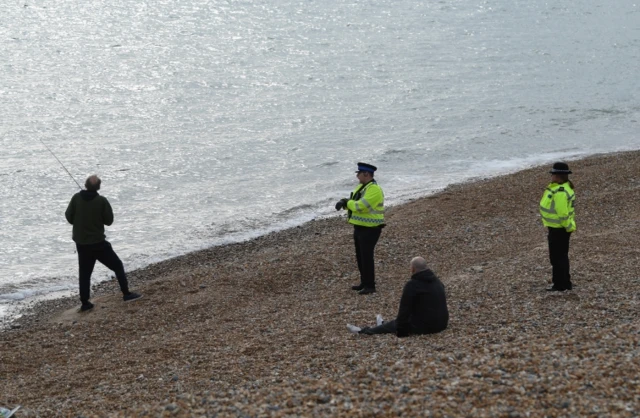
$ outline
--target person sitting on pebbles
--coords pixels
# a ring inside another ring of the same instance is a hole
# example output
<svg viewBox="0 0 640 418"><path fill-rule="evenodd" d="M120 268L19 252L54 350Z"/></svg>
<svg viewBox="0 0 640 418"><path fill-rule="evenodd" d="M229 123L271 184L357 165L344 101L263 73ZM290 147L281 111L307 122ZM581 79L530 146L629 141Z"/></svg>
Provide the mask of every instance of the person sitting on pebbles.
<svg viewBox="0 0 640 418"><path fill-rule="evenodd" d="M428 269L425 259L421 257L416 257L411 260L410 267L412 276L404 287L397 316L395 320L384 322L381 316L377 315L377 326L361 328L350 324L346 325L351 332L369 335L394 333L399 337L404 337L414 334L429 334L443 331L447 327L449 317L444 286L432 270Z"/></svg>

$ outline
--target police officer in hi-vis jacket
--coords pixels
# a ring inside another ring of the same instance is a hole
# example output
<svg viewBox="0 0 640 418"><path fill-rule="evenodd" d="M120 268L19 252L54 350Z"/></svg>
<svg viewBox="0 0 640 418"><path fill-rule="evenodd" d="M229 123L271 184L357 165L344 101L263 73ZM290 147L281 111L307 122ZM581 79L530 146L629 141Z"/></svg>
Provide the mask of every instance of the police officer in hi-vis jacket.
<svg viewBox="0 0 640 418"><path fill-rule="evenodd" d="M570 235L576 228L574 203L575 199L574 186L567 176L572 173L565 162L555 162L550 172L551 176L551 182L544 191L540 204L540 212L544 226L548 228L548 240L550 261L552 266L552 285L547 291L563 291L572 289L569 260L568 256Z"/></svg>
<svg viewBox="0 0 640 418"><path fill-rule="evenodd" d="M374 179L374 172L378 169L374 166L360 161L356 172L359 184L351 194L349 199L344 198L337 202L335 206L336 210L346 209L348 213L348 222L354 226L354 240L358 267L360 274L360 284L351 287L362 295L376 292L374 261L374 250L384 225L384 195L381 188Z"/></svg>

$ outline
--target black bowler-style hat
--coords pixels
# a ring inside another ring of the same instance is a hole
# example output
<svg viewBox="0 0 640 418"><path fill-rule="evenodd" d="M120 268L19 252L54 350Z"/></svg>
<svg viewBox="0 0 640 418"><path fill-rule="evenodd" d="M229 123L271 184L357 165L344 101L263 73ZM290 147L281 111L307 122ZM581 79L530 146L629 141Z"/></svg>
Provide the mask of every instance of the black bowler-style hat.
<svg viewBox="0 0 640 418"><path fill-rule="evenodd" d="M550 172L552 174L572 174L572 172L569 168L568 164L563 162L557 162L553 164L552 169Z"/></svg>
<svg viewBox="0 0 640 418"><path fill-rule="evenodd" d="M377 169L377 167L373 166L373 165L361 162L359 162L357 163L358 167L358 171L355 172L357 173L363 171L374 173Z"/></svg>

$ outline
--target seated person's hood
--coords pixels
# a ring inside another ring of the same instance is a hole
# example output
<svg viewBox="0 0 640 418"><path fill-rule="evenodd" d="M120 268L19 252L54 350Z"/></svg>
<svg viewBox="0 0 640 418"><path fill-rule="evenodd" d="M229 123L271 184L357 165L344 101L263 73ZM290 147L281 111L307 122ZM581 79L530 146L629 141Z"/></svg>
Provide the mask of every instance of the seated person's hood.
<svg viewBox="0 0 640 418"><path fill-rule="evenodd" d="M428 269L425 270L420 272L418 272L411 276L411 279L426 283L430 283L437 279L436 275L435 274L432 270Z"/></svg>

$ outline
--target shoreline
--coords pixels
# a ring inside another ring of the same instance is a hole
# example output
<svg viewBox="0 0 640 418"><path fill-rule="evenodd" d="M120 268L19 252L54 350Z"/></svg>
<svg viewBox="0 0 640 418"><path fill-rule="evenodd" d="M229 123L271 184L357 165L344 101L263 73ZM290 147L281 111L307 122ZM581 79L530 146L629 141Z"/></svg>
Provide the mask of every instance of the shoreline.
<svg viewBox="0 0 640 418"><path fill-rule="evenodd" d="M0 317L0 333L25 326L29 326L38 321L40 317L60 309L68 309L72 303L78 304L77 291L72 289L72 295L66 296L56 296L57 293L65 293L70 291L63 290L50 293L45 293L25 302L17 301L7 304L7 314ZM132 282L131 277L137 277L141 284L154 279L146 277L145 271L151 268L155 265L170 262L178 262L181 258L223 247L235 245L241 245L269 235L283 233L288 230L303 227L308 223L333 219L343 219L338 215L322 215L295 226L279 228L254 237L195 250L159 261L153 262L145 266L127 272L130 285ZM405 197L397 204L391 206L388 210L406 205L417 200L426 199L445 192L451 188L462 186L470 186L476 183L490 180L515 174L523 170L513 171L509 170L505 173L481 175L472 177L458 183L452 183L440 189L436 189L425 195L419 194L415 197ZM117 280L113 277L96 282L92 278L92 296L104 296L112 292L113 287L109 283L115 284ZM607 153L576 155L565 161L580 161L585 159L616 155L635 152L638 150L626 150ZM527 163L525 170L533 169L540 166ZM46 314L39 313L42 309Z"/></svg>
<svg viewBox="0 0 640 418"><path fill-rule="evenodd" d="M4 307L8 313L0 316L0 333L10 329L21 317L28 316L30 311L43 302L61 299L73 298L77 289L77 276L72 278L71 290L56 290L49 292L41 292L42 289L29 289L25 292L35 292L37 296L28 297L23 300L18 299L14 300L8 299L8 303L0 305L0 309ZM164 259L147 264L129 271L124 264L128 275L145 269L152 265L172 260L212 248L221 247L228 245L241 244L263 236L284 231L288 229L297 228L309 222L340 217L333 214L327 215L320 215L310 220L304 221L298 225L290 226L282 225L271 228L264 228L264 233L260 231L260 235L254 236L249 232L245 233L250 237L238 238L237 240L214 245L210 247L196 249ZM421 193L410 194L406 193L400 199L398 203L394 203L392 207L402 206L413 201L429 197L441 193L447 189L459 185L467 185L482 181L513 174L519 170L505 167L496 172L489 170L486 174L475 175L459 182L453 183L441 188L434 188L425 194ZM611 155L636 151L634 150L624 150L605 153L587 154L570 154L568 161L574 161L596 156ZM534 159L523 159L526 169L538 166L536 162L542 159L538 156ZM103 279L97 280L92 277L92 289L95 285L97 290L101 290L101 285L114 279ZM59 295L58 294L71 292L71 296ZM513 161L505 165L508 167L512 165ZM59 287L62 285L52 285L52 287ZM58 306L68 306L62 303Z"/></svg>
<svg viewBox="0 0 640 418"><path fill-rule="evenodd" d="M41 317L46 316L61 309L68 309L75 304L79 304L76 290L72 290L72 295L55 296L58 293L70 291L55 291L49 294L42 294L26 302L16 301L7 305L7 315L0 317L0 333L12 330L30 326L40 321ZM125 268L130 283L135 285L138 280L142 284L155 279L147 276L146 271L150 269L154 271L153 266L165 263L180 262L180 259L222 247L245 244L257 239L274 234L284 233L289 230L303 227L309 223L334 219L341 219L345 217L338 215L319 216L299 225L277 229L255 237L195 250L146 265L146 266L129 271ZM471 186L476 183L490 180L515 174L523 170L512 172L471 177L461 182L449 184L443 188L434 190L430 193L425 195L419 194L414 198L404 197L401 202L390 207L387 211L406 205L418 200L430 198L457 186ZM105 296L113 292L118 292L115 277L94 283L92 279L92 298ZM608 153L589 154L572 158L565 161L578 161L590 158L595 158L636 152L637 150L627 150ZM538 165L528 165L524 170L529 170L538 167ZM135 283L131 278L136 278Z"/></svg>
<svg viewBox="0 0 640 418"><path fill-rule="evenodd" d="M22 404L24 417L48 412L156 416L170 405L181 416L197 415L198 408L228 414L391 414L432 410L436 413L493 415L536 410L543 414L594 414L594 406L625 417L625 407L640 408L637 383L640 330L638 315L640 284L637 269L640 252L640 150L569 160L576 186L578 231L572 238L570 254L576 290L555 296L544 294L550 272L546 250L546 237L536 212L540 195L548 182L548 166L536 167L506 175L452 185L439 192L388 208L387 225L375 251L379 292L368 297L356 296L349 288L357 279L350 226L340 217L321 219L245 241L190 253L128 273L131 287L146 297L130 305L119 302L116 281L100 282L94 300L96 311L84 316L69 311L78 305L76 297L41 303L19 321L22 328L0 332L0 382L6 387L0 405ZM400 340L393 336L364 337L347 333L345 323L369 324L378 312L388 319L394 316L411 257L423 255L446 285L451 324L443 333ZM630 357L630 367L616 367L621 352ZM366 397L358 386L366 384Z"/></svg>

